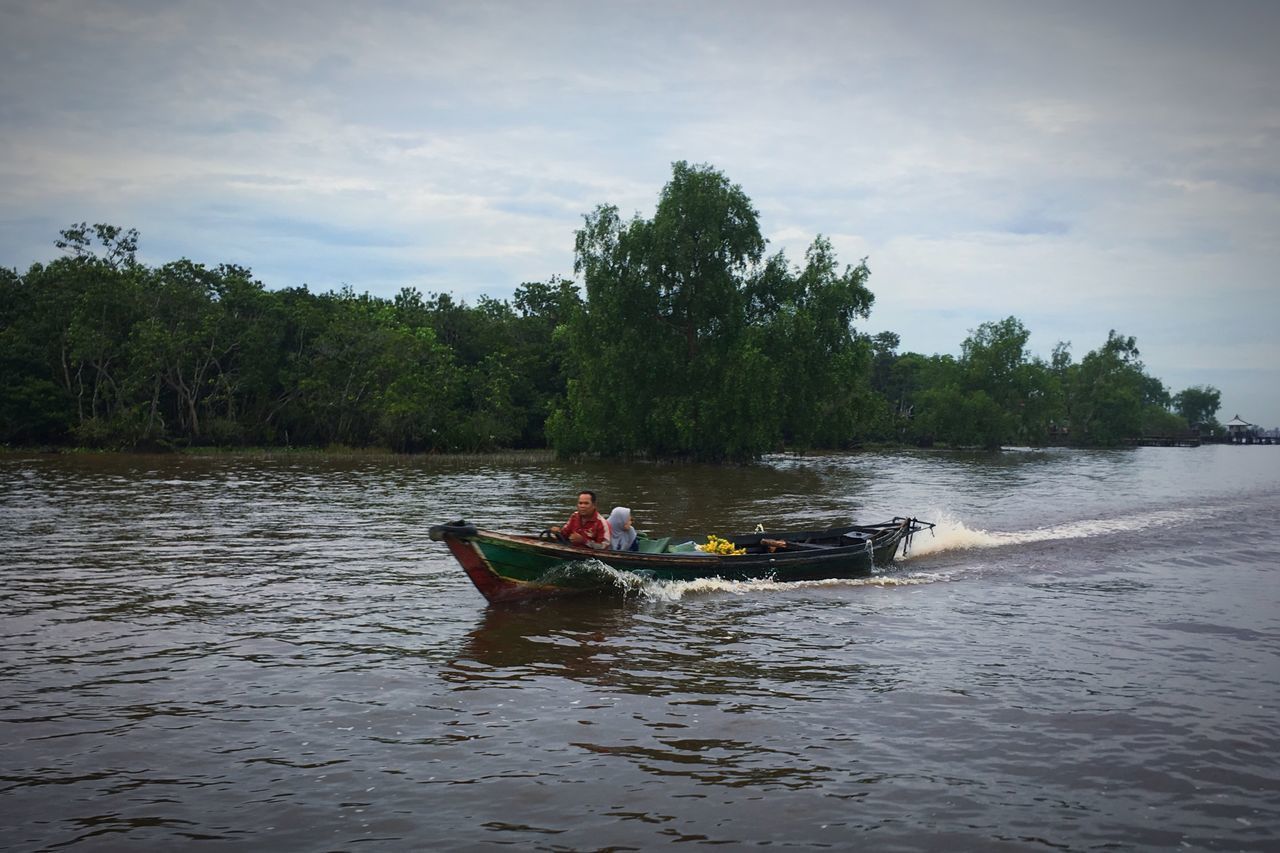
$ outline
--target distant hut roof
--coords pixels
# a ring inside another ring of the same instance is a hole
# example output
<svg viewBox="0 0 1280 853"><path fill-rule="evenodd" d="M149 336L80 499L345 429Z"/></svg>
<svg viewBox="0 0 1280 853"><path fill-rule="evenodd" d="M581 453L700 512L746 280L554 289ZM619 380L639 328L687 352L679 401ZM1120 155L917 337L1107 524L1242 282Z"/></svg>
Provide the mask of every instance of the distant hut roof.
<svg viewBox="0 0 1280 853"><path fill-rule="evenodd" d="M1253 424L1242 419L1237 413L1233 419L1226 424L1229 427L1235 426L1236 427L1244 427L1253 426Z"/></svg>

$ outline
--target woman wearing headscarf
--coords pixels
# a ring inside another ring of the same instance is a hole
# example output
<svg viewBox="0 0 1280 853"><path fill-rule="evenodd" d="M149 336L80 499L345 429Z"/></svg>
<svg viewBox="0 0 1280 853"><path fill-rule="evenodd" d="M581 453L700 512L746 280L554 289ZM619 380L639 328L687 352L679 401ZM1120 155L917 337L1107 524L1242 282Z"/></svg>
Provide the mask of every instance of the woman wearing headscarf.
<svg viewBox="0 0 1280 853"><path fill-rule="evenodd" d="M609 528L611 532L610 549L624 551L638 550L637 533L632 525L631 510L625 507L617 507L612 510L608 519Z"/></svg>

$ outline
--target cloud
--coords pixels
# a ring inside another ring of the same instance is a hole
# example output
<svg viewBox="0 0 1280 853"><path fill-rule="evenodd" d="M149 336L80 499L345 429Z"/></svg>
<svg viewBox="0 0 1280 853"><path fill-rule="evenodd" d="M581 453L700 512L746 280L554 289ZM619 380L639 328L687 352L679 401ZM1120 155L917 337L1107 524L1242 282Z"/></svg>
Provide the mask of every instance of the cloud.
<svg viewBox="0 0 1280 853"><path fill-rule="evenodd" d="M1039 4L674 2L630 3L279 3L62 2L0 5L0 222L0 263L21 267L50 257L57 228L85 219L138 227L147 260L195 259L249 265L272 286L356 287L389 296L403 286L506 297L518 283L571 271L573 231L600 202L648 215L675 159L711 163L741 185L757 206L773 246L798 261L816 233L828 234L847 263L868 256L877 301L870 325L899 331L910 349L955 352L971 327L1012 314L1025 320L1037 347L1070 338L1080 355L1116 328L1137 336L1150 370L1224 369L1277 355L1259 318L1280 316L1274 281L1280 225L1280 66L1273 48L1280 6L1242 1L1223 11L1188 2ZM1257 387L1271 419L1280 424L1280 391Z"/></svg>

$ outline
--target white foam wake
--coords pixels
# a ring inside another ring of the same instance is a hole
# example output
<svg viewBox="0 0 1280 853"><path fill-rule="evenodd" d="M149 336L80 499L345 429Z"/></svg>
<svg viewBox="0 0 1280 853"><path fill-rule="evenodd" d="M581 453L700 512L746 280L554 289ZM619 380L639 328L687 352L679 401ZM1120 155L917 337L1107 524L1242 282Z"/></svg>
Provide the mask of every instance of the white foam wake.
<svg viewBox="0 0 1280 853"><path fill-rule="evenodd" d="M738 581L719 578L703 578L687 581L648 580L637 591L641 597L656 601L676 601L689 596L723 593L742 595L769 593L786 590L807 589L873 587L895 587L919 585L948 580L947 576L940 574L900 574L891 576L874 576L861 578L779 582L772 580L754 580Z"/></svg>
<svg viewBox="0 0 1280 853"><path fill-rule="evenodd" d="M950 576L942 573L920 574L897 573L893 575L804 581L779 581L767 579L747 580L730 580L718 577L699 578L687 581L656 579L611 567L595 559L588 559L563 565L558 571L569 573L587 572L605 578L626 597L633 597L654 601L672 602L691 596L721 593L740 595L767 593L784 590L852 587L887 587L910 586L948 580Z"/></svg>
<svg viewBox="0 0 1280 853"><path fill-rule="evenodd" d="M1183 508L1142 512L1108 518L1080 520L1022 531L990 531L969 527L965 522L946 513L940 514L932 535L926 532L915 534L908 550L897 557L900 562L940 553L981 549L1136 532L1195 521L1213 515L1212 508ZM615 585L627 595L655 601L677 601L690 596L717 594L747 595L808 588L902 587L950 581L952 576L944 572L905 572L848 579L782 582L771 580L734 581L715 577L683 581L655 580L616 570L591 559L582 564L610 576Z"/></svg>
<svg viewBox="0 0 1280 853"><path fill-rule="evenodd" d="M1022 531L999 532L970 528L962 520L943 515L932 534L916 534L905 557L912 558L949 551L992 548L1049 541L1077 539L1154 529L1197 520L1211 514L1208 509L1187 508L1183 509L1150 511L1102 519L1086 519Z"/></svg>

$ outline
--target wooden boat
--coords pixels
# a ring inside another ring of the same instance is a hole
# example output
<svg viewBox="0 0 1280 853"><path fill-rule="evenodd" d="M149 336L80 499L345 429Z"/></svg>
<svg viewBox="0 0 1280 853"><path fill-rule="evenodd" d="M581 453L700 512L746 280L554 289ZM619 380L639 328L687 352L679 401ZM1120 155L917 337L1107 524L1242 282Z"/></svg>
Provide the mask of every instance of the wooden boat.
<svg viewBox="0 0 1280 853"><path fill-rule="evenodd" d="M734 580L768 579L778 581L815 580L864 576L895 559L900 547L907 548L913 535L935 525L912 518L896 517L889 522L796 532L759 532L728 537L734 548L745 553L731 555L702 553L690 542L672 545L669 539L640 539L641 551L594 550L557 541L547 530L536 536L499 533L480 529L462 520L430 527L430 539L445 543L487 601L497 603L557 596L624 592L647 580L686 581L707 578Z"/></svg>

